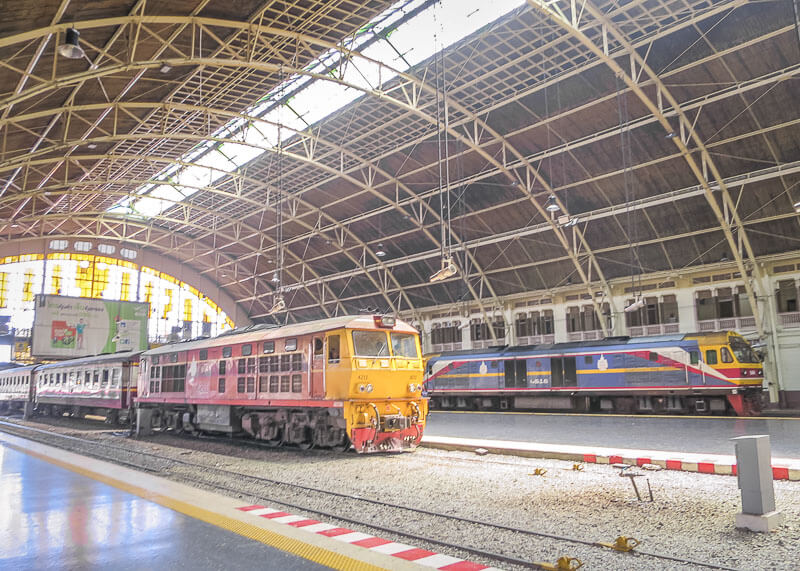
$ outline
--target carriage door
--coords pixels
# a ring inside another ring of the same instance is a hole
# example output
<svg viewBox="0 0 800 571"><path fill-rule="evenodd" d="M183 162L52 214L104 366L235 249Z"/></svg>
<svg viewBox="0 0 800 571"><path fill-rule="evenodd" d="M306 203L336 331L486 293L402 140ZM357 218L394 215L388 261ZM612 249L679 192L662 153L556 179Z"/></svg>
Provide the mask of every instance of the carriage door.
<svg viewBox="0 0 800 571"><path fill-rule="evenodd" d="M309 396L314 397L323 397L325 392L324 384L325 386L324 353L325 355L323 337L314 337L310 346L309 371L310 383L309 392Z"/></svg>
<svg viewBox="0 0 800 571"><path fill-rule="evenodd" d="M527 362L524 358L517 360L508 360L504 361L505 381L505 388L523 388L527 386Z"/></svg>
<svg viewBox="0 0 800 571"><path fill-rule="evenodd" d="M577 378L576 357L551 357L551 387L564 387L577 386Z"/></svg>

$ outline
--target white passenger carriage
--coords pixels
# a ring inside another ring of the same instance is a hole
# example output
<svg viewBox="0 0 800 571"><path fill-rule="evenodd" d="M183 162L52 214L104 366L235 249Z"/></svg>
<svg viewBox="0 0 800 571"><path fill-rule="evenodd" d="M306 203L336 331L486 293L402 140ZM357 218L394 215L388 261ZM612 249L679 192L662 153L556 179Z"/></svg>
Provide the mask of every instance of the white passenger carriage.
<svg viewBox="0 0 800 571"><path fill-rule="evenodd" d="M38 366L36 372L36 409L40 414L58 416L67 412L76 417L82 417L89 414L104 416L108 422L126 422L130 420L133 401L136 395L136 381L138 373L140 351L108 354L69 360L51 364Z"/></svg>

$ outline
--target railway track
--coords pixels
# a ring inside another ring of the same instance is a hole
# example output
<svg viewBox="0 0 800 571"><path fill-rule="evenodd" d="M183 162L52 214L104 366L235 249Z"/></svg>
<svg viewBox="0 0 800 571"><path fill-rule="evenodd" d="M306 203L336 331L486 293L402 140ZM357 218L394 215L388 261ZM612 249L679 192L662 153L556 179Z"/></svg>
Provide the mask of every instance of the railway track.
<svg viewBox="0 0 800 571"><path fill-rule="evenodd" d="M403 541L462 558L468 558L488 565L517 569L542 568L536 552L579 553L578 557L590 568L606 568L647 569L689 565L697 568L734 569L726 566L640 550L625 552L613 552L595 542L450 514L373 498L238 471L152 451L137 450L124 441L110 443L31 427L12 422L0 421L0 430L39 442L173 479L256 503L278 506L296 513L399 541ZM312 462L338 458L343 455L325 451L313 452L297 451ZM593 556L602 553L602 565L592 565ZM447 540L458 536L459 541Z"/></svg>

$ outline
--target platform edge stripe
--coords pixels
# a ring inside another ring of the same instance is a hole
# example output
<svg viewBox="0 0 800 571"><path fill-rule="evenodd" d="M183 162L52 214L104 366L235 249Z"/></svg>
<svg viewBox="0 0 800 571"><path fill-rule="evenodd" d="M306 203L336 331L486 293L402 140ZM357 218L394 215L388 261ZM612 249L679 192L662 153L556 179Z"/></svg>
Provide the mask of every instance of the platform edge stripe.
<svg viewBox="0 0 800 571"><path fill-rule="evenodd" d="M427 567L438 569L444 568L456 563L463 562L461 559L447 555L437 553L430 556L415 560L414 563Z"/></svg>
<svg viewBox="0 0 800 571"><path fill-rule="evenodd" d="M332 568L365 571L384 571L381 567L352 558L346 555L317 546L258 527L155 492L65 461L17 445L6 440L5 444L19 451L145 499L188 516L303 558ZM47 445L40 445L49 448L54 448Z"/></svg>
<svg viewBox="0 0 800 571"><path fill-rule="evenodd" d="M244 512L248 512L254 510L261 509L265 509L266 507L267 506L257 505L251 505L249 506L245 506L236 508L236 509Z"/></svg>
<svg viewBox="0 0 800 571"><path fill-rule="evenodd" d="M382 553L389 555L393 555L398 552L407 551L415 548L412 546L395 542L391 542L386 544L371 548L371 551Z"/></svg>
<svg viewBox="0 0 800 571"><path fill-rule="evenodd" d="M371 538L375 536L366 533L353 531L349 534L345 534L334 536L333 539L347 543L351 543Z"/></svg>
<svg viewBox="0 0 800 571"><path fill-rule="evenodd" d="M419 559L425 558L435 554L436 553L420 548L414 547L408 550L398 552L391 554L395 557L406 560L411 561L415 561Z"/></svg>
<svg viewBox="0 0 800 571"><path fill-rule="evenodd" d="M774 479L789 480L789 471L788 467L781 467L773 466L772 469Z"/></svg>
<svg viewBox="0 0 800 571"><path fill-rule="evenodd" d="M501 571L501 570L473 562L469 561L463 561L444 566L439 568L439 571Z"/></svg>

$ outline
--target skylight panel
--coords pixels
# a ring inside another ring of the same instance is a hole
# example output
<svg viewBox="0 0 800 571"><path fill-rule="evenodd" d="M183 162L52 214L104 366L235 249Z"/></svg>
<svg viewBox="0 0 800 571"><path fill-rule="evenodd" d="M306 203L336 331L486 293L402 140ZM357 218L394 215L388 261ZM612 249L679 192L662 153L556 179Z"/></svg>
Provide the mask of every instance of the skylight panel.
<svg viewBox="0 0 800 571"><path fill-rule="evenodd" d="M266 152L273 152L279 146L278 138L285 140L319 122L362 96L365 90L376 89L395 77L386 68L358 57L346 61L341 67L341 51L332 48L305 67L305 71L319 75L325 74L341 79L352 87L333 81L320 80L308 75L294 75L265 95L244 114L287 126L279 132L278 126L236 118L215 132L212 138L234 140L221 144L213 139L199 144L181 158L181 162L196 164L191 166L170 165L156 179L170 184L145 184L135 191L136 196L123 199L108 211L124 215L155 216L203 188L210 186ZM394 69L407 70L496 20L524 3L519 0L441 0L398 26L400 20L424 4L424 0L403 0L363 27L347 47ZM280 106L275 103L287 93L289 99Z"/></svg>

